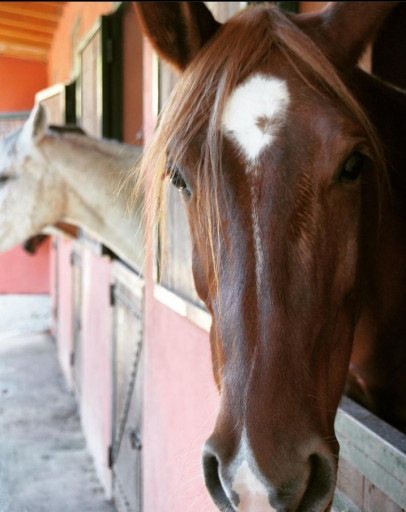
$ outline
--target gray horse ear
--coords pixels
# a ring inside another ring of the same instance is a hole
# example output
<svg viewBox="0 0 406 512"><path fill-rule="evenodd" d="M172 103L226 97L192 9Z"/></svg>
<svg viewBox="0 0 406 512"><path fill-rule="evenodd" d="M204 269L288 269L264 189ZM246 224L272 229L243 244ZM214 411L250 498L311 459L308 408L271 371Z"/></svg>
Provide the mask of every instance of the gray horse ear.
<svg viewBox="0 0 406 512"><path fill-rule="evenodd" d="M44 136L47 127L48 121L48 117L46 109L41 103L37 103L34 107L31 113L28 121L30 124L31 134L33 139L37 142Z"/></svg>
<svg viewBox="0 0 406 512"><path fill-rule="evenodd" d="M365 2L345 2L331 2L323 9L316 13L308 15L298 15L297 20L299 26L320 44L321 48L335 65L340 68L356 65L369 43L373 42L388 15L398 2L387 1Z"/></svg>
<svg viewBox="0 0 406 512"><path fill-rule="evenodd" d="M26 148L27 152L30 150L31 146L38 143L43 137L45 133L48 123L48 118L47 113L45 108L41 103L37 103L32 110L28 119L24 125L19 140L22 147Z"/></svg>

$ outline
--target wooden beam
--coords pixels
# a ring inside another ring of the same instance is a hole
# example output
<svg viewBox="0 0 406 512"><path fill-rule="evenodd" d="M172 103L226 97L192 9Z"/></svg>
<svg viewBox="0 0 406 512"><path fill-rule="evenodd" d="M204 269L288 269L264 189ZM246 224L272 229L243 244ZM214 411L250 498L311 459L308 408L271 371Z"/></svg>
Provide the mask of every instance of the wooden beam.
<svg viewBox="0 0 406 512"><path fill-rule="evenodd" d="M13 44L20 45L28 47L37 48L41 49L45 51L48 51L50 47L50 43L46 42L38 41L32 41L29 37L25 38L13 37L12 35L2 34L0 29L0 42L7 44Z"/></svg>
<svg viewBox="0 0 406 512"><path fill-rule="evenodd" d="M37 12L48 14L56 14L60 15L64 6L67 2L27 2L19 1L18 4L19 9L24 10L33 10ZM1 2L2 6L10 7L11 6L15 6L16 2L12 1L13 2Z"/></svg>
<svg viewBox="0 0 406 512"><path fill-rule="evenodd" d="M35 10L34 5L34 1L29 8L30 3L24 2L18 2L12 3L4 2L0 2L0 13L8 13L12 14L23 15L30 18L50 21L57 22L59 21L60 16L59 12L44 12L39 10ZM22 4L27 4L27 7L22 7Z"/></svg>
<svg viewBox="0 0 406 512"><path fill-rule="evenodd" d="M40 1L38 2L33 2L37 5L48 7L51 6L57 9L61 10L61 6L62 6L67 2L60 1L62 2L54 1L55 2L51 1Z"/></svg>
<svg viewBox="0 0 406 512"><path fill-rule="evenodd" d="M3 42L0 41L0 55L12 58L17 58L25 60L31 60L43 62L47 62L48 58L48 51L30 46L23 45Z"/></svg>
<svg viewBox="0 0 406 512"><path fill-rule="evenodd" d="M33 23L32 19L29 18L22 15L18 15L7 13L0 13L0 23L9 28L13 28L27 30L40 33L49 34L53 34L57 26L57 23L44 20L40 20L42 21Z"/></svg>
<svg viewBox="0 0 406 512"><path fill-rule="evenodd" d="M366 478L400 507L406 508L406 436L375 416L371 413L346 397L344 397L337 414L335 425L336 432L340 445L340 456L346 460Z"/></svg>
<svg viewBox="0 0 406 512"><path fill-rule="evenodd" d="M31 31L25 30L11 29L1 23L1 17L0 19L0 41L4 38L12 38L21 41L26 41L28 44L33 43L33 44L42 43L48 46L50 45L53 39L53 34L42 34L34 33Z"/></svg>
<svg viewBox="0 0 406 512"><path fill-rule="evenodd" d="M348 498L345 494L338 489L337 488L334 497L332 511L337 512L361 512L361 510L350 500Z"/></svg>

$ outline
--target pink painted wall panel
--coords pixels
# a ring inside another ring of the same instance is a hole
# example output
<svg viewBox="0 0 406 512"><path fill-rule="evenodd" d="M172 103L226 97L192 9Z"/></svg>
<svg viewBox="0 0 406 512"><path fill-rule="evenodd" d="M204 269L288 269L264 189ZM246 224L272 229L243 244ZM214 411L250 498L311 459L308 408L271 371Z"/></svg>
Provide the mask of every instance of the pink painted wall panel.
<svg viewBox="0 0 406 512"><path fill-rule="evenodd" d="M111 443L112 435L112 353L112 316L109 291L112 269L111 261L107 258L94 255L89 249L84 248L82 254L83 288L82 317L81 387L81 417L82 425L89 449L93 457L97 472L108 495L111 493L111 472L108 466L108 448Z"/></svg>
<svg viewBox="0 0 406 512"><path fill-rule="evenodd" d="M56 239L52 236L50 246L51 246L50 251L49 272L50 286L51 312L50 329L51 334L56 341L57 337L58 322L56 317L58 304L57 291L58 282L57 273L58 266L57 261L58 255L56 245Z"/></svg>
<svg viewBox="0 0 406 512"><path fill-rule="evenodd" d="M56 290L57 296L53 299L57 306L57 318L56 335L58 342L57 346L58 354L58 358L68 386L72 389L73 383L71 360L71 355L73 351L73 298L72 275L71 257L72 247L72 241L61 237L58 240L58 248L55 265L57 266L56 273L56 280L57 284L56 289L52 288L54 294Z"/></svg>
<svg viewBox="0 0 406 512"><path fill-rule="evenodd" d="M207 334L163 305L150 298L146 321L146 354L144 406L144 506L146 511L193 512L200 510L207 512L215 512L215 508L205 488L201 468L201 448L212 431L217 413L219 399L212 375L209 341Z"/></svg>
<svg viewBox="0 0 406 512"><path fill-rule="evenodd" d="M0 294L48 294L50 290L49 271L50 249L50 242L48 238L38 249L35 255L29 254L20 246L4 253L0 254Z"/></svg>

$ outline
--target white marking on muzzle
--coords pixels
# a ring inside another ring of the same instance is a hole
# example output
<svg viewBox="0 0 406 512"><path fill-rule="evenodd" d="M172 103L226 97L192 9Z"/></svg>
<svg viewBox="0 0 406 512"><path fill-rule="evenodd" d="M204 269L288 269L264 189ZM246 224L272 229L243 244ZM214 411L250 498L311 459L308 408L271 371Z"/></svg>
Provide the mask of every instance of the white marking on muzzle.
<svg viewBox="0 0 406 512"><path fill-rule="evenodd" d="M239 496L239 503L237 509L238 512L277 512L269 503L269 492L266 487L261 481L259 476L260 472L255 461L248 439L245 426L242 433L240 449L236 459L238 465L232 483L232 490Z"/></svg>
<svg viewBox="0 0 406 512"><path fill-rule="evenodd" d="M238 512L277 512L269 503L269 497L265 486L260 482L252 471L247 461L245 459L239 467L236 473L232 486L232 490L238 494L239 498Z"/></svg>

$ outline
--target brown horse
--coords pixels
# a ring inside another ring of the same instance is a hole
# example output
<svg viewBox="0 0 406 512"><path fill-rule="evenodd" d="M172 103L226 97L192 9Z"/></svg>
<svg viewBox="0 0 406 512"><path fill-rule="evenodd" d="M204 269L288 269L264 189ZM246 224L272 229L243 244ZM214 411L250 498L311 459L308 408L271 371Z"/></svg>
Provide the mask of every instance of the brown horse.
<svg viewBox="0 0 406 512"><path fill-rule="evenodd" d="M220 26L203 2L135 2L135 8L144 32L159 53L182 73L160 122L150 149L144 154L143 173L148 183L149 202L157 214L162 208L162 184L169 182L181 191L187 213L193 246L193 271L196 289L212 315L211 344L214 374L222 399L214 431L203 450L203 468L207 487L219 510L247 512L284 511L316 512L330 510L335 485L339 447L334 433L335 414L344 390L401 429L406 426L406 236L406 185L405 94L357 68L356 63L394 4L387 2L344 2L330 5L319 13L308 15L286 15L272 5L250 6Z"/></svg>

